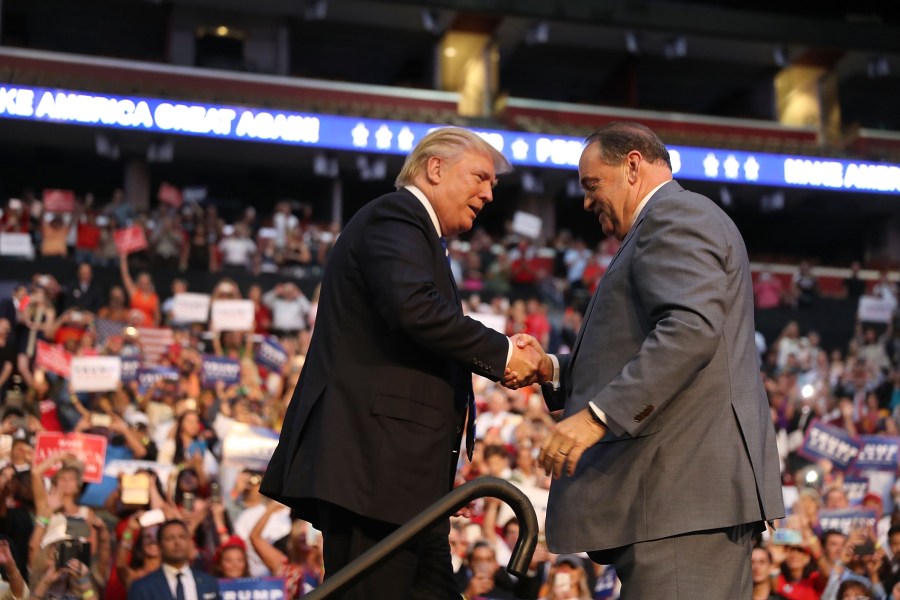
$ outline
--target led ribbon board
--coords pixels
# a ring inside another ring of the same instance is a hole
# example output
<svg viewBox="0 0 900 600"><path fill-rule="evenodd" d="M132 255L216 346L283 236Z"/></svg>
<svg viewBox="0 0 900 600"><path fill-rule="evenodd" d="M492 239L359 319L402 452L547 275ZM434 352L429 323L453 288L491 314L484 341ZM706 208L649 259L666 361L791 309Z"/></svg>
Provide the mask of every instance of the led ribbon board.
<svg viewBox="0 0 900 600"><path fill-rule="evenodd" d="M260 109L240 106L184 102L137 96L120 96L56 89L0 84L0 118L196 136L217 139L244 140L292 145L321 149L402 155L408 153L421 138L438 125L432 124ZM893 164L683 146L669 146L674 174L683 179L729 183L878 193L900 195L900 165ZM513 164L527 167L576 168L582 148L582 138L533 133L478 129L478 133L509 158Z"/></svg>

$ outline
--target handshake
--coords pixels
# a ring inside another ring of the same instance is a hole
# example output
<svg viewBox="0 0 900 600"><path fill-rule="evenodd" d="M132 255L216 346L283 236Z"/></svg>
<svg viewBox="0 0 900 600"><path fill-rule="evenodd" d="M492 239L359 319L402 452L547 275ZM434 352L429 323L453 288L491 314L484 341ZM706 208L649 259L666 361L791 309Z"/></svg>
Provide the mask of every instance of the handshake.
<svg viewBox="0 0 900 600"><path fill-rule="evenodd" d="M553 375L553 364L549 356L543 349L537 339L527 334L517 334L510 337L513 348L512 355L508 363L501 383L512 390L538 383L542 384L551 380Z"/></svg>

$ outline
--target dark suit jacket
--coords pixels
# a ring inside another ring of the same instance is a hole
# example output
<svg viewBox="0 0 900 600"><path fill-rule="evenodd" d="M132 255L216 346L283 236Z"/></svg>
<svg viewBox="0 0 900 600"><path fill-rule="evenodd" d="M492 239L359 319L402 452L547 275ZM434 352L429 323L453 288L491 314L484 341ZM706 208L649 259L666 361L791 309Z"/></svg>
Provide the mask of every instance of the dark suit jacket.
<svg viewBox="0 0 900 600"><path fill-rule="evenodd" d="M261 492L293 507L297 516L316 523L315 500L331 502L364 516L396 524L403 523L449 491L456 464L473 371L496 381L503 376L509 344L506 337L463 315L457 291L439 238L424 206L406 189L377 198L358 212L342 232L330 256L323 279L315 328L308 355L284 421L281 437L261 486Z"/></svg>
<svg viewBox="0 0 900 600"><path fill-rule="evenodd" d="M560 356L561 386L556 394L545 386L545 396L551 409L565 408L566 417L586 407L591 400L606 413L610 432L584 454L573 477L565 476L551 484L547 518L547 538L550 549L556 553L601 550L687 533L779 518L784 515L774 429L757 362L750 267L743 241L733 222L708 198L686 191L674 180L661 187L642 210L600 282L586 314L571 355Z"/></svg>
<svg viewBox="0 0 900 600"><path fill-rule="evenodd" d="M92 281L91 285L83 292L79 284L76 280L69 288L65 296L65 304L64 309L75 307L95 313L103 306L104 302L103 294L98 284Z"/></svg>
<svg viewBox="0 0 900 600"><path fill-rule="evenodd" d="M129 600L169 600L173 597L162 569L162 567L133 582L128 593ZM220 597L218 583L214 577L205 573L192 569L191 570L196 583L198 600L215 600Z"/></svg>

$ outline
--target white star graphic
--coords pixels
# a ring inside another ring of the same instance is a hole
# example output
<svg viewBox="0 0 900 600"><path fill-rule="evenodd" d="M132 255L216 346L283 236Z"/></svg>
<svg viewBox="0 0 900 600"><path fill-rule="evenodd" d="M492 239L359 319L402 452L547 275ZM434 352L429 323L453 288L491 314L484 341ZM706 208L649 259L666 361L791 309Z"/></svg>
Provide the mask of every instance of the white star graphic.
<svg viewBox="0 0 900 600"><path fill-rule="evenodd" d="M413 144L415 136L407 126L404 126L397 136L398 148L403 151L409 151L413 148Z"/></svg>
<svg viewBox="0 0 900 600"><path fill-rule="evenodd" d="M731 179L735 179L739 176L740 164L734 155L729 155L726 159L723 164L724 169L726 178Z"/></svg>
<svg viewBox="0 0 900 600"><path fill-rule="evenodd" d="M357 147L364 147L368 145L368 141L369 131L361 121L353 129L351 132L353 139L353 145Z"/></svg>
<svg viewBox="0 0 900 600"><path fill-rule="evenodd" d="M671 149L669 151L673 175L678 173L681 169L682 165L680 153L677 150Z"/></svg>
<svg viewBox="0 0 900 600"><path fill-rule="evenodd" d="M703 162L704 169L706 177L717 177L718 175L719 161L713 153L708 153Z"/></svg>
<svg viewBox="0 0 900 600"><path fill-rule="evenodd" d="M752 154L744 163L744 170L746 179L753 181L757 180L759 175L760 165Z"/></svg>
<svg viewBox="0 0 900 600"><path fill-rule="evenodd" d="M511 146L512 153L515 160L520 161L526 161L529 149L529 145L524 139L520 137L515 140Z"/></svg>
<svg viewBox="0 0 900 600"><path fill-rule="evenodd" d="M386 124L382 124L375 133L376 143L377 148L385 150L389 149L393 138L393 134Z"/></svg>

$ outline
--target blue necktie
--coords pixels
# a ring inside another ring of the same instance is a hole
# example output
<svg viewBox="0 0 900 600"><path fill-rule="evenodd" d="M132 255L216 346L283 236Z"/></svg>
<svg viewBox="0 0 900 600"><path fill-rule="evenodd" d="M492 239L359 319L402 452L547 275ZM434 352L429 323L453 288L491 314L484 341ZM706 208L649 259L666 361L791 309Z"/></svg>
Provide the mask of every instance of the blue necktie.
<svg viewBox="0 0 900 600"><path fill-rule="evenodd" d="M444 256L447 262L448 266L450 266L451 262L450 260L448 246L446 240L446 238L442 236L440 239L441 244L444 254Z"/></svg>
<svg viewBox="0 0 900 600"><path fill-rule="evenodd" d="M176 577L177 579L175 595L175 600L185 600L185 593L183 583L182 581L183 573L179 572Z"/></svg>

